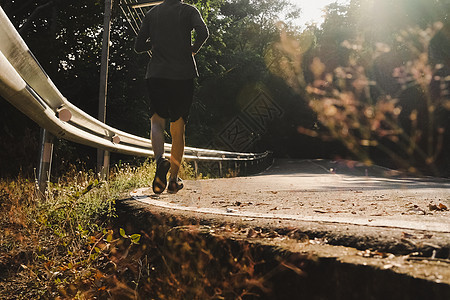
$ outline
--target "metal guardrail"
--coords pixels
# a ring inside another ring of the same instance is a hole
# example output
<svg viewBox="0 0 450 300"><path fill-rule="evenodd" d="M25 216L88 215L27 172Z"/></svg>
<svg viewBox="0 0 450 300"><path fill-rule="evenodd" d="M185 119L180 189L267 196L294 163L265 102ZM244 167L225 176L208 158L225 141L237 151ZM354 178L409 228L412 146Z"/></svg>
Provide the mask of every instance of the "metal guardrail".
<svg viewBox="0 0 450 300"><path fill-rule="evenodd" d="M62 95L45 72L18 33L0 6L0 95L42 127L46 129L54 135L74 142L113 152L136 156L153 156L151 140L124 132L107 125L87 114L71 103ZM243 153L214 150L191 147L185 147L185 159L194 161L197 169L197 162L201 161L236 162L234 163L246 162L255 163L266 162L271 159L271 154L267 152L263 153ZM169 157L171 145L165 143L165 155Z"/></svg>

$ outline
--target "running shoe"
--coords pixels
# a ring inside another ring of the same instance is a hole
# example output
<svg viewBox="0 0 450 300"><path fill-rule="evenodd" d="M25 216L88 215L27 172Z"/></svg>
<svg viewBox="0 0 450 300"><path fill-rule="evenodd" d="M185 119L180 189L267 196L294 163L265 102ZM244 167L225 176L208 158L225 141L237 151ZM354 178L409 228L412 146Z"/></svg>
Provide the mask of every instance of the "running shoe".
<svg viewBox="0 0 450 300"><path fill-rule="evenodd" d="M157 160L157 166L152 186L153 192L156 194L160 194L165 190L167 183L167 174L170 168L170 161L162 157Z"/></svg>
<svg viewBox="0 0 450 300"><path fill-rule="evenodd" d="M167 189L168 193L173 194L177 193L180 189L181 190L184 186L183 182L181 178L177 177L177 178L173 180L171 179L169 182Z"/></svg>

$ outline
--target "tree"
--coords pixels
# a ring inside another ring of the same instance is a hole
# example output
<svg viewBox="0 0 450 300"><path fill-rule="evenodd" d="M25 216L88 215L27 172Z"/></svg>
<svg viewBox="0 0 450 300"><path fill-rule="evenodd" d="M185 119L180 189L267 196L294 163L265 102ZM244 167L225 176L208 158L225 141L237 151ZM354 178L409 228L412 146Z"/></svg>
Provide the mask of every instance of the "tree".
<svg viewBox="0 0 450 300"><path fill-rule="evenodd" d="M325 22L316 34L317 42L303 62L304 68L305 87L308 93L310 106L317 114L321 131L313 131L306 128L300 129L303 133L313 136L320 136L325 139L339 140L352 153L354 158L370 163L376 162L409 171L440 174L438 167L443 161L448 166L448 161L443 154L449 151L449 144L443 142L448 134L448 113L445 109L445 90L448 90L448 84L442 85L433 96L433 81L445 79L447 70L445 52L435 50L442 48L431 42L433 35L439 43L445 43L442 33L447 27L440 28L445 20L445 14L440 13L445 3L436 1L427 7L426 14L412 18L404 13L413 8L424 7L430 3L418 0L412 3L404 1L393 3L389 1L373 2L369 10L364 1L352 1L349 7L330 5ZM441 63L433 63L433 57L439 57ZM381 19L384 26L375 26ZM433 23L439 20L443 22Z"/></svg>
<svg viewBox="0 0 450 300"><path fill-rule="evenodd" d="M75 2L65 0L43 1L2 1L1 5L23 38L46 72L63 94L76 105L89 112L92 103L85 99L98 99L98 78L100 38L101 15L102 11L101 1L79 1ZM37 141L39 134L37 126L4 101L1 101L2 111L8 116L2 119L2 141L10 141L4 144L5 153L16 156L7 149L15 149L14 145L20 148L24 148L33 141L34 148L27 154L25 159L14 160L15 164L3 169L7 175L16 173L12 169L23 169L26 175L33 176L32 170L37 158ZM71 148L66 148L56 152L55 164L58 164L58 157L61 152L70 157L71 152L74 157L76 152L68 151ZM12 160L2 159L2 163L6 164ZM23 165L17 165L16 161L21 161ZM25 136L24 132L32 132ZM61 148L56 144L57 149Z"/></svg>
<svg viewBox="0 0 450 300"><path fill-rule="evenodd" d="M212 146L221 148L226 147L221 141L221 131L236 117L242 115L242 110L253 98L255 93L262 90L269 91L268 86L276 82L282 86L276 88L289 94L289 88L284 82L280 81L268 70L266 57L271 46L279 37L280 32L279 21L286 10L297 11L288 1L276 1L272 0L258 1L243 1L231 0L229 1L210 1L212 9L207 22L211 33L211 37L198 56L200 71L199 86L196 103L194 105L188 128L188 142L198 146ZM251 127L248 132L261 139L264 131L256 132ZM267 148L258 147L251 150L266 150ZM291 17L296 15L292 12Z"/></svg>
<svg viewBox="0 0 450 300"><path fill-rule="evenodd" d="M187 138L188 145L226 148L221 135L225 127L237 117L244 117L245 110L260 92L265 94L282 113L282 117L256 128L252 122L248 123L252 151L275 150L277 154L301 157L347 155L349 151L337 146L331 153L327 143L299 133L319 134L321 125L305 99L309 96L306 89L320 83L333 84L342 83L336 75L345 74L369 83L369 93L364 89L355 92L351 79L337 89L341 93L350 87L364 104L376 103L383 95L391 95L399 91L400 86L391 76L394 68L405 66L415 55L398 37L412 25L418 25L421 29L437 20L445 20L447 12L445 1L401 0L394 3L388 0L372 1L352 0L348 6L333 4L328 7L325 22L320 26L311 26L300 32L291 22L301 11L286 0L185 0L199 8L209 27L211 36L197 57L200 76L197 81L197 91L188 127ZM11 18L16 27L23 30L22 35L32 51L60 90L70 101L92 115L97 116L98 83L99 79L103 1L31 0L22 2L0 0L2 6ZM121 15L119 1L115 1L112 22L107 123L128 132L148 137L149 128L146 89L143 79L148 56L135 54L133 49L134 33ZM80 152L71 150L72 145L62 143L61 149L56 152L61 157L69 155L76 159ZM14 121L5 113L2 135L12 135ZM446 52L430 43L433 59L445 60ZM402 91L404 102L411 104L412 94L419 95L413 89ZM446 31L441 31L440 38L436 37L434 45L446 40ZM2 101L9 111L14 110ZM315 142L314 148L305 146ZM88 155L91 150L82 150ZM325 151L317 151L321 146ZM381 23L389 26L377 26ZM403 112L407 111L403 104Z"/></svg>

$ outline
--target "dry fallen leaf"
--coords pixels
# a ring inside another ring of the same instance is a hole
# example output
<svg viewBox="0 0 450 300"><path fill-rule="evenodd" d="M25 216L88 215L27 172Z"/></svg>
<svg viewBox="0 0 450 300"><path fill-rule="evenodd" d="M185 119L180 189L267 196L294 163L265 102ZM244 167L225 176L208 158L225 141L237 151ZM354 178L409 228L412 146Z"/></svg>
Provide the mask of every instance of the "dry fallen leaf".
<svg viewBox="0 0 450 300"><path fill-rule="evenodd" d="M448 207L445 205L441 203L438 204L440 205L432 204L434 203L430 203L429 206L428 205L430 211L444 211L448 210Z"/></svg>
<svg viewBox="0 0 450 300"><path fill-rule="evenodd" d="M448 210L448 207L445 205L441 203L439 203L439 206L438 206L442 212L442 210Z"/></svg>

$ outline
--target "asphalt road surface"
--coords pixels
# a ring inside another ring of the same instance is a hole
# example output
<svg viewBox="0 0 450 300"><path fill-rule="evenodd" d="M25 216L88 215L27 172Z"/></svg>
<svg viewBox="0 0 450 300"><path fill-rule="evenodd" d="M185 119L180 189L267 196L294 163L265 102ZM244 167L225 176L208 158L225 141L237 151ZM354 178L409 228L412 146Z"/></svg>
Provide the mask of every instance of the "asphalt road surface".
<svg viewBox="0 0 450 300"><path fill-rule="evenodd" d="M230 178L186 181L185 188L175 195L164 193L158 196L154 195L150 189L140 189L131 194L138 200L156 206L185 211L216 215L241 217L245 219L272 219L315 222L326 222L332 224L345 224L389 228L408 229L435 232L450 233L450 180L433 178L418 178L402 177L394 171L376 166L368 167L352 161L304 160L277 160L272 167L260 174L254 176Z"/></svg>
<svg viewBox="0 0 450 300"><path fill-rule="evenodd" d="M285 160L278 160L266 171L258 175L243 177L185 181L185 188L175 195L165 192L160 195L154 195L150 188L141 188L131 192L133 206L153 214L174 215L193 220L201 220L196 224L215 224L210 231L215 234L230 234L224 223L241 229L235 232L247 241L255 239L262 243L268 243L304 253L312 253L318 257L331 257L338 261L363 266L371 265L381 270L390 269L396 272L450 286L450 180L426 177L422 178L404 177L394 171L376 166L368 167L352 161L308 160Z"/></svg>

